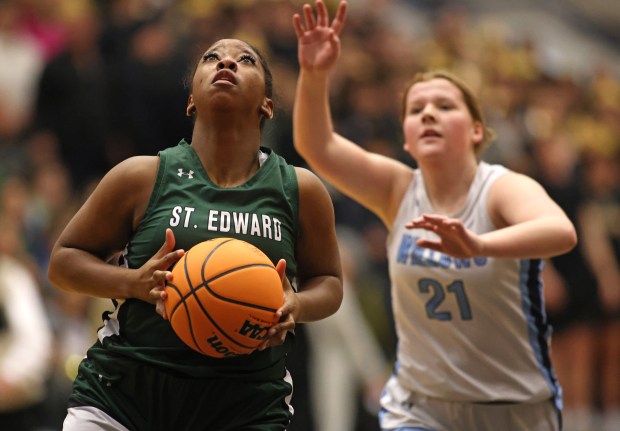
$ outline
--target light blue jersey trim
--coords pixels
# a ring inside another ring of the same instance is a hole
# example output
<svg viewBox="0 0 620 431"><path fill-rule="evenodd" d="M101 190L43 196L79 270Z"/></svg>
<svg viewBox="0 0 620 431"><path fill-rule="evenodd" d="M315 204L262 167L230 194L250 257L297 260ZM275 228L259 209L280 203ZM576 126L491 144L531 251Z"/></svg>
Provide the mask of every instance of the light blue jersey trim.
<svg viewBox="0 0 620 431"><path fill-rule="evenodd" d="M554 396L554 403L557 409L562 410L563 406L562 399L562 390L557 380L555 373L551 364L549 344L551 329L547 322L544 306L541 275L544 263L539 259L520 260L520 269L519 288L521 292L521 297L522 307L528 326L529 340L541 373L549 386Z"/></svg>

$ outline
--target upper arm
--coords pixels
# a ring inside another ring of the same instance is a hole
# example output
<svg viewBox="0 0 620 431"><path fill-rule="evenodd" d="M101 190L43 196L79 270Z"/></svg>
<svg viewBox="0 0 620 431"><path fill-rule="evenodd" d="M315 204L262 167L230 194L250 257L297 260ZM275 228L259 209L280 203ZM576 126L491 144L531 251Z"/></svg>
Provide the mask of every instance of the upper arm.
<svg viewBox="0 0 620 431"><path fill-rule="evenodd" d="M386 226L390 227L395 217L403 195L412 178L413 170L408 166L390 157L367 151L356 144L337 134L333 134L333 143L326 146L322 154L307 158L310 166L328 182L345 194L355 200L378 216Z"/></svg>
<svg viewBox="0 0 620 431"><path fill-rule="evenodd" d="M298 270L298 276L301 284L304 279L321 276L331 276L342 279L340 260L335 227L335 219L332 201L323 183L311 172L302 168L296 168L299 186L300 201L299 206L299 229L297 250Z"/></svg>
<svg viewBox="0 0 620 431"><path fill-rule="evenodd" d="M565 223L572 226L572 224L560 206L551 198L540 184L528 176L512 172L508 172L497 179L490 189L488 201L489 212L493 221L498 228L510 226L544 217L552 217L557 219L557 223Z"/></svg>
<svg viewBox="0 0 620 431"><path fill-rule="evenodd" d="M102 179L81 207L67 225L59 237L55 247L76 248L86 251L105 260L118 251L122 251L140 221L146 207L154 182L159 161L158 157L139 156L127 159L110 170Z"/></svg>

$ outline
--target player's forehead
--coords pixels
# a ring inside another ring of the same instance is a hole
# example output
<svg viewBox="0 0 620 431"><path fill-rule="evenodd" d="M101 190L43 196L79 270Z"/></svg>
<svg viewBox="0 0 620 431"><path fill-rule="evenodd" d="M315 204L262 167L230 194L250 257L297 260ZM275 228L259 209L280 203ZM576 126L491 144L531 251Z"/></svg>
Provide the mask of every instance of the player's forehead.
<svg viewBox="0 0 620 431"><path fill-rule="evenodd" d="M205 52L215 52L244 53L248 53L257 56L257 54L254 50L248 43L238 39L222 39L217 41L208 48Z"/></svg>
<svg viewBox="0 0 620 431"><path fill-rule="evenodd" d="M463 100L463 96L461 90L453 83L447 79L438 77L429 80L417 82L410 87L407 98L409 103L421 100L447 99L458 100Z"/></svg>

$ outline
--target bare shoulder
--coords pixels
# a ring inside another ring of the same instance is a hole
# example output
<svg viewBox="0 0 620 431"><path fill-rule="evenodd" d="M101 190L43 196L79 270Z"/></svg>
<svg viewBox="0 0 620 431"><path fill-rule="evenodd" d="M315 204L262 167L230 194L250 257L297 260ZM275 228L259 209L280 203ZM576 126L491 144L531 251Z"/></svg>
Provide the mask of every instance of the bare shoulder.
<svg viewBox="0 0 620 431"><path fill-rule="evenodd" d="M331 197L324 182L313 172L305 168L299 167L295 167L299 187L300 205L302 211L312 210L312 212L319 211L323 211L323 208L327 206L332 206L332 202Z"/></svg>
<svg viewBox="0 0 620 431"><path fill-rule="evenodd" d="M117 183L126 187L133 186L137 186L141 184L152 183L155 178L159 164L159 157L155 156L134 156L124 160L111 169L102 181L109 181L113 183Z"/></svg>
<svg viewBox="0 0 620 431"><path fill-rule="evenodd" d="M508 171L496 180L491 187L490 194L496 198L501 198L510 199L524 193L542 193L546 194L543 187L534 179L526 175L512 171Z"/></svg>
<svg viewBox="0 0 620 431"><path fill-rule="evenodd" d="M312 219L320 219L325 220L333 218L333 204L329 193L325 185L319 177L308 169L295 167L299 188L299 196L300 220L310 222L311 224L317 221Z"/></svg>
<svg viewBox="0 0 620 431"><path fill-rule="evenodd" d="M318 176L314 173L308 169L301 167L295 167L295 171L296 173L299 186L301 193L302 189L305 191L310 191L317 189L323 189L327 191L325 186Z"/></svg>
<svg viewBox="0 0 620 431"><path fill-rule="evenodd" d="M135 226L139 222L145 209L154 185L159 163L159 156L135 156L124 160L112 168L102 179L86 203L85 210L91 209L98 213L104 213L113 208L114 214L127 219Z"/></svg>
<svg viewBox="0 0 620 431"><path fill-rule="evenodd" d="M489 212L496 225L502 227L545 216L563 216L562 210L552 199L541 184L534 179L526 175L510 171L498 178L490 188L487 203Z"/></svg>
<svg viewBox="0 0 620 431"><path fill-rule="evenodd" d="M64 229L58 240L58 245L66 247L76 247L90 252L105 259L113 252L121 250L127 243L131 234L139 223L142 217L152 191L158 167L158 157L139 156L126 159L115 166L104 176L84 203Z"/></svg>

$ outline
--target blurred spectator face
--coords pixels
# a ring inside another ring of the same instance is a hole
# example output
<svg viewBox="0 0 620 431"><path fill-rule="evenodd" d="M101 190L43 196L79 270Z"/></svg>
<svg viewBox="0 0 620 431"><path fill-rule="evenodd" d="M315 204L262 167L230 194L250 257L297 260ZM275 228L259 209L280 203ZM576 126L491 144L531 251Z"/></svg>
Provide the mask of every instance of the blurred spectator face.
<svg viewBox="0 0 620 431"><path fill-rule="evenodd" d="M76 6L71 7L65 6L64 16L67 41L73 51L90 51L96 49L101 26L99 17L96 10L92 7L88 1L76 3L70 2Z"/></svg>
<svg viewBox="0 0 620 431"><path fill-rule="evenodd" d="M585 156L585 163L586 169L585 178L590 190L596 195L605 195L620 187L620 177L618 157L611 157L593 152Z"/></svg>
<svg viewBox="0 0 620 431"><path fill-rule="evenodd" d="M173 47L173 41L169 29L162 24L156 23L142 28L134 37L132 41L132 46L135 57L146 64L156 64L165 60L170 54Z"/></svg>
<svg viewBox="0 0 620 431"><path fill-rule="evenodd" d="M16 27L18 14L18 10L16 6L16 2L13 0L0 0L0 32L5 32L9 33L13 31Z"/></svg>
<svg viewBox="0 0 620 431"><path fill-rule="evenodd" d="M1 204L3 213L8 217L19 221L23 220L26 213L29 197L29 191L27 186L23 180L16 176L5 178L2 187Z"/></svg>
<svg viewBox="0 0 620 431"><path fill-rule="evenodd" d="M21 230L19 225L15 220L10 217L8 217L4 214L0 214L0 225L3 227L0 230L0 255L15 255L22 248L20 234Z"/></svg>

